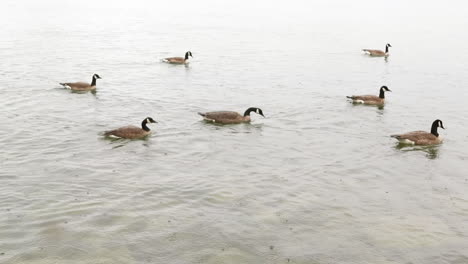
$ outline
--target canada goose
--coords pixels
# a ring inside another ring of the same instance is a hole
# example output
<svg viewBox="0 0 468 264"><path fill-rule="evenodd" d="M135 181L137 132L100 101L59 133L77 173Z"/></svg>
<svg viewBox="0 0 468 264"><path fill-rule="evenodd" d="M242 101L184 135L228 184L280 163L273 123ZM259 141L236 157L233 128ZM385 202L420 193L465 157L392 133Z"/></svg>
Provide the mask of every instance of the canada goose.
<svg viewBox="0 0 468 264"><path fill-rule="evenodd" d="M138 139L143 138L147 136L151 133L150 129L147 126L148 123L158 123L150 117L148 117L143 120L141 124L141 128L134 126L127 126L119 128L114 130L108 131L105 132L104 135L110 137L114 137L130 139Z"/></svg>
<svg viewBox="0 0 468 264"><path fill-rule="evenodd" d="M370 95L352 96L348 96L346 97L352 99L353 103L359 103L371 105L383 105L385 101L385 92L387 91L391 92L391 90L386 86L381 86L379 96Z"/></svg>
<svg viewBox="0 0 468 264"><path fill-rule="evenodd" d="M96 80L101 78L98 74L94 74L92 77L92 82L91 84L83 82L67 83L59 83L66 88L69 88L74 91L86 91L95 90L96 88Z"/></svg>
<svg viewBox="0 0 468 264"><path fill-rule="evenodd" d="M367 53L368 55L373 56L389 56L389 52L388 48L393 46L389 45L391 44L386 44L385 48L385 52L380 50L367 49L363 49L363 51Z"/></svg>
<svg viewBox="0 0 468 264"><path fill-rule="evenodd" d="M205 119L203 120L209 121L214 123L227 124L234 124L238 123L249 122L251 121L250 114L252 112L254 112L264 117L262 110L259 108L254 107L250 107L245 111L243 116L236 112L230 111L218 111L214 112L198 113L200 115Z"/></svg>
<svg viewBox="0 0 468 264"><path fill-rule="evenodd" d="M403 134L397 135L391 135L391 137L396 138L401 144L422 145L430 145L442 143L442 139L439 135L437 131L438 127L445 129L441 120L437 119L432 124L431 131L430 133L423 131L415 131Z"/></svg>
<svg viewBox="0 0 468 264"><path fill-rule="evenodd" d="M182 57L172 57L163 59L164 62L176 64L185 64L189 62L189 56L193 58L191 51L187 51L184 58Z"/></svg>

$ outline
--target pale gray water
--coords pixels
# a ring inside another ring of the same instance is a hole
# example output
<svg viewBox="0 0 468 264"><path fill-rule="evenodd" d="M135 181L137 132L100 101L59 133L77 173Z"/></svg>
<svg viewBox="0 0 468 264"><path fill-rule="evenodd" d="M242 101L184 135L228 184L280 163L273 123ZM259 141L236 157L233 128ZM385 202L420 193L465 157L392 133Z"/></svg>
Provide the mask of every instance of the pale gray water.
<svg viewBox="0 0 468 264"><path fill-rule="evenodd" d="M114 1L2 1L0 5L0 126L0 263L321 263L393 263L468 263L468 182L467 79L468 44L466 6L462 1L408 3L404 1L247 1ZM447 129L439 132L446 140L441 146L398 149L390 134L430 128L433 119L442 118ZM195 112L214 110L244 111L249 105L262 108L267 118L253 114L251 125L214 126L203 122ZM160 122L152 126L154 134L146 140L106 140L99 135L103 130L138 123L148 115ZM393 90L384 109L351 105L344 95L377 93L382 84ZM77 94L61 88L57 82L90 81L93 73L101 74L96 94ZM190 49L195 57L189 67L164 64L159 60L168 56L181 56ZM360 48L383 48L388 41L393 45L389 59L365 57Z"/></svg>

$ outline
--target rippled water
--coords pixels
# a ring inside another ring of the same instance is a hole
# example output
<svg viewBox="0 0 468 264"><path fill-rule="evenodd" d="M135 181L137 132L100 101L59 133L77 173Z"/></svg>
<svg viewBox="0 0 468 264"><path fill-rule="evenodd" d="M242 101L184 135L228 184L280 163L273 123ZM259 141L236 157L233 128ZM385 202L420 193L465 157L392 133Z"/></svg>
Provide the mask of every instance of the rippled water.
<svg viewBox="0 0 468 264"><path fill-rule="evenodd" d="M139 0L102 3L95 1L3 1L0 5L0 109L0 263L384 263L468 263L467 125L467 62L466 3L426 2L422 5L396 1L248 1L173 1L166 3ZM441 146L420 148L399 148L390 134L430 128L433 119L442 118L447 129L440 132L446 140ZM252 114L252 124L218 126L202 122L197 111L224 110L244 111L249 105L262 108L267 118ZM148 115L157 120L153 135L145 140L108 140L99 135L103 131L125 125L137 125ZM354 106L345 99L346 94L376 94L381 84L391 88L385 108ZM73 93L58 86L59 82L90 81L93 73L101 75L96 93ZM165 56L181 56L190 49L195 57L188 67L160 63ZM365 57L360 48L383 48L388 41L393 45L389 59Z"/></svg>

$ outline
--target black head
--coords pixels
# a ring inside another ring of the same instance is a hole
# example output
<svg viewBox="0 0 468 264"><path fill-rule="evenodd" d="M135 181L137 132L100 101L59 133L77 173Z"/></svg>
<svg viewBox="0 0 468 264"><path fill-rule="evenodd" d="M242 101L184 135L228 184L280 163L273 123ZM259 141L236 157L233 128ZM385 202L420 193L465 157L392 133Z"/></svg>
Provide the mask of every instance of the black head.
<svg viewBox="0 0 468 264"><path fill-rule="evenodd" d="M102 79L98 74L94 74L93 77L95 79Z"/></svg>
<svg viewBox="0 0 468 264"><path fill-rule="evenodd" d="M193 58L193 56L191 52L192 51L187 51L185 55L186 58L190 57L189 56Z"/></svg>
<svg viewBox="0 0 468 264"><path fill-rule="evenodd" d="M148 117L142 122L149 123L157 123L155 120L150 117Z"/></svg>
<svg viewBox="0 0 468 264"><path fill-rule="evenodd" d="M434 121L432 125L434 127L439 127L443 129L445 129L441 120L438 119Z"/></svg>
<svg viewBox="0 0 468 264"><path fill-rule="evenodd" d="M251 107L249 108L245 111L244 116L246 116L250 115L251 112L254 112L264 117L265 117L262 110L259 108L255 107Z"/></svg>
<svg viewBox="0 0 468 264"><path fill-rule="evenodd" d="M393 47L388 43L387 42L386 47Z"/></svg>
<svg viewBox="0 0 468 264"><path fill-rule="evenodd" d="M392 91L386 86L382 86L380 89L381 93L382 91L385 92L387 91L390 92Z"/></svg>

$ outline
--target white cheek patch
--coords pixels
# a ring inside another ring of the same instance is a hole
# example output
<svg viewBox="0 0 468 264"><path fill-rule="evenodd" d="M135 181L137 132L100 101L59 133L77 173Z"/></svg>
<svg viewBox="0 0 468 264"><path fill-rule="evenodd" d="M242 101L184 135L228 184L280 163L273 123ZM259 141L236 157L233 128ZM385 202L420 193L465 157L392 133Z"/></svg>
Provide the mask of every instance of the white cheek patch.
<svg viewBox="0 0 468 264"><path fill-rule="evenodd" d="M259 114L259 109L258 110L257 108L256 113Z"/></svg>

